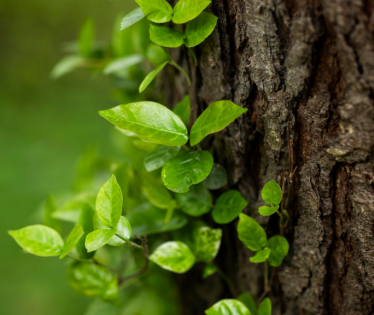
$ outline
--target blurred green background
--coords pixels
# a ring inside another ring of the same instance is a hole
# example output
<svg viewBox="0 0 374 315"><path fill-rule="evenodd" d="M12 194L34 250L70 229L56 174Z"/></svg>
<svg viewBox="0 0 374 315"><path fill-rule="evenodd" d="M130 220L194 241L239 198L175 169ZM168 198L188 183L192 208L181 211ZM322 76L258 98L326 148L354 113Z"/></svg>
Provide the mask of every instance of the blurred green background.
<svg viewBox="0 0 374 315"><path fill-rule="evenodd" d="M120 13L124 14L134 7L133 1L79 0L50 1L46 0L0 0L0 110L0 203L1 207L0 234L0 294L1 298L0 314L66 315L83 314L90 299L77 294L70 287L66 278L66 261L60 261L56 258L41 259L35 256L25 254L21 249L7 234L7 230L19 228L40 222L36 216L35 211L48 194L66 190L70 187L74 177L78 157L89 144L97 143L106 156L112 154L112 147L109 141L111 128L97 113L98 110L108 108L119 104L110 99L111 83L101 76L95 77L91 76L85 71L77 71L57 81L50 80L50 72L56 62L63 57L62 47L63 43L74 40L82 24L89 16L95 20L98 39L109 39L112 33L114 20Z"/></svg>

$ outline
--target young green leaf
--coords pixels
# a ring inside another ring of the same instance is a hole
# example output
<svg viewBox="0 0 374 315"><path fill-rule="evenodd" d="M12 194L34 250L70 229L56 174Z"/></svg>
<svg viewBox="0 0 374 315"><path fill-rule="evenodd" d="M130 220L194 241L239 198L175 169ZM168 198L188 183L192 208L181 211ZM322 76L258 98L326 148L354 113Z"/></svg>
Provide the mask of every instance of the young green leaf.
<svg viewBox="0 0 374 315"><path fill-rule="evenodd" d="M192 20L198 16L200 15L200 13L213 1L207 0L179 0L177 4L175 5L173 14L172 21L177 24L182 24Z"/></svg>
<svg viewBox="0 0 374 315"><path fill-rule="evenodd" d="M92 53L92 49L95 35L95 27L94 22L92 19L88 19L84 24L80 32L79 37L79 43L80 51L81 55L85 58L90 58Z"/></svg>
<svg viewBox="0 0 374 315"><path fill-rule="evenodd" d="M85 61L81 56L71 55L65 57L57 63L54 67L51 72L51 78L56 80L57 79L73 71L83 65L84 65Z"/></svg>
<svg viewBox="0 0 374 315"><path fill-rule="evenodd" d="M210 276L217 272L218 269L216 265L212 264L207 264L204 268L202 277L204 278L202 279L205 279Z"/></svg>
<svg viewBox="0 0 374 315"><path fill-rule="evenodd" d="M122 212L123 197L121 189L117 181L114 173L109 180L103 185L98 194L96 202L96 206L97 214L99 218L103 225L109 228L114 228L118 225Z"/></svg>
<svg viewBox="0 0 374 315"><path fill-rule="evenodd" d="M278 267L282 262L284 258L288 253L289 249L289 245L287 240L282 236L276 235L269 239L267 244L266 246L272 250L268 259L269 264L274 267Z"/></svg>
<svg viewBox="0 0 374 315"><path fill-rule="evenodd" d="M139 102L137 103L131 103L127 105L121 105L111 109L99 112L99 114L110 122L122 129L126 129L135 133L143 140L169 146L180 146L185 144L188 140L187 129L178 116L164 106L160 104L152 102Z"/></svg>
<svg viewBox="0 0 374 315"><path fill-rule="evenodd" d="M227 173L225 169L220 165L215 163L213 166L212 170L208 177L203 181L203 185L207 188L211 190L216 190L221 188L227 185Z"/></svg>
<svg viewBox="0 0 374 315"><path fill-rule="evenodd" d="M191 185L199 183L205 179L209 174L213 165L213 156L207 151L185 151L172 158L172 159L165 163L162 170L162 178L164 183L167 188L175 192L180 193L188 192Z"/></svg>
<svg viewBox="0 0 374 315"><path fill-rule="evenodd" d="M271 313L272 307L271 302L269 298L265 298L261 303L259 306L257 313L257 315L271 315Z"/></svg>
<svg viewBox="0 0 374 315"><path fill-rule="evenodd" d="M70 233L65 243L62 251L60 255L60 259L64 258L67 255L75 248L79 240L80 240L84 233L83 228L81 225L77 225L79 226L74 227L72 231Z"/></svg>
<svg viewBox="0 0 374 315"><path fill-rule="evenodd" d="M175 195L178 205L183 212L191 216L197 217L209 212L212 206L212 197L209 191L201 184L198 184L191 187L187 193L177 194Z"/></svg>
<svg viewBox="0 0 374 315"><path fill-rule="evenodd" d="M220 131L226 127L238 117L247 111L247 109L244 109L236 105L230 101L220 101L212 104L201 114L192 127L190 136L191 140L190 141L192 147L197 144L208 135Z"/></svg>
<svg viewBox="0 0 374 315"><path fill-rule="evenodd" d="M123 19L121 23L121 31L133 25L145 17L145 16L141 8L139 7L138 7L126 15Z"/></svg>
<svg viewBox="0 0 374 315"><path fill-rule="evenodd" d="M248 204L246 200L242 196L239 191L235 190L229 190L223 194L218 198L214 207L212 213L213 220L217 223L222 224L226 224L234 220Z"/></svg>
<svg viewBox="0 0 374 315"><path fill-rule="evenodd" d="M181 147L179 146L169 147L171 146L161 146L163 145L159 146L154 150L146 155L144 159L144 165L147 171L150 172L160 168L169 160L173 157L179 152Z"/></svg>
<svg viewBox="0 0 374 315"><path fill-rule="evenodd" d="M237 229L238 230L239 238L250 250L255 251L260 251L267 243L267 238L266 234L264 230L255 220L248 216L244 214L240 214L239 217L240 217L239 222ZM271 247L267 245L269 248Z"/></svg>
<svg viewBox="0 0 374 315"><path fill-rule="evenodd" d="M132 55L117 59L107 64L108 65L104 68L103 72L105 75L114 74L118 73L140 63L144 61L144 57L142 55L138 54L134 54Z"/></svg>
<svg viewBox="0 0 374 315"><path fill-rule="evenodd" d="M274 181L272 180L267 183L264 186L261 194L263 199L267 204L272 206L279 205L282 199L282 191L281 187Z"/></svg>
<svg viewBox="0 0 374 315"><path fill-rule="evenodd" d="M116 228L117 230L116 235L112 236L112 237L108 242L107 244L113 246L121 246L125 244L126 242L122 239L126 239L128 240L131 238L132 230L131 226L129 222L125 217L121 216L120 220ZM102 224L97 215L95 215L94 218L94 226L95 230L104 229L109 229ZM118 237L117 235L121 236L122 238Z"/></svg>
<svg viewBox="0 0 374 315"><path fill-rule="evenodd" d="M252 263L261 263L265 261L269 256L271 251L272 250L266 247L265 248L257 252L254 256L249 259Z"/></svg>
<svg viewBox="0 0 374 315"><path fill-rule="evenodd" d="M212 306L212 307L205 311L205 315L252 315L245 305L241 302L237 300L233 299L226 299L218 302Z"/></svg>
<svg viewBox="0 0 374 315"><path fill-rule="evenodd" d="M163 63L154 70L149 73L144 79L141 84L139 88L139 93L142 93L148 86L162 69L170 62L168 61L166 61Z"/></svg>
<svg viewBox="0 0 374 315"><path fill-rule="evenodd" d="M95 297L112 304L119 306L120 302L118 294L117 277L112 274L107 268L96 264L80 262L73 262L68 269L68 280L71 286L79 293L91 297Z"/></svg>
<svg viewBox="0 0 374 315"><path fill-rule="evenodd" d="M44 225L53 229L59 233L61 233L61 224L60 220L53 217L53 215L56 211L56 206L54 202L54 200L52 196L48 196L46 201L45 208L44 221Z"/></svg>
<svg viewBox="0 0 374 315"><path fill-rule="evenodd" d="M151 23L150 30L150 38L152 42L163 47L168 47L173 48L180 47L183 43L184 38L184 34L176 30L162 25L152 24Z"/></svg>
<svg viewBox="0 0 374 315"><path fill-rule="evenodd" d="M193 47L198 45L202 43L214 30L216 26L218 19L217 17L207 12L203 12L197 17L188 23L185 32L186 37L184 40L185 45L188 47Z"/></svg>
<svg viewBox="0 0 374 315"><path fill-rule="evenodd" d="M194 230L193 235L194 245L193 250L197 257L199 261L210 262L215 258L219 251L221 242L222 234L222 229L214 229L204 226L206 227L201 227Z"/></svg>
<svg viewBox="0 0 374 315"><path fill-rule="evenodd" d="M259 209L259 211L260 215L265 216L269 216L273 214L279 209L279 205L275 205L277 206L268 207L270 206L261 206Z"/></svg>
<svg viewBox="0 0 374 315"><path fill-rule="evenodd" d="M187 125L189 121L190 115L190 99L188 95L187 96L186 95L182 101L181 101L174 107L173 112L179 117L180 117L184 124Z"/></svg>
<svg viewBox="0 0 374 315"><path fill-rule="evenodd" d="M165 23L170 21L173 13L173 9L172 8L168 2L164 0L135 0L139 5L147 18L149 20L155 23Z"/></svg>
<svg viewBox="0 0 374 315"><path fill-rule="evenodd" d="M94 231L87 235L85 245L89 253L95 251L108 243L111 238L116 234L117 230L115 229L100 229Z"/></svg>
<svg viewBox="0 0 374 315"><path fill-rule="evenodd" d="M19 230L13 231L8 232L14 239L20 247L21 247L26 251L32 254L43 257L54 256L60 255L64 245L64 243L61 237L54 229L41 225L33 225Z"/></svg>
<svg viewBox="0 0 374 315"><path fill-rule="evenodd" d="M147 177L142 180L142 190L145 195L151 204L161 209L168 209L171 207L175 208L176 205L169 191L162 185L161 185Z"/></svg>
<svg viewBox="0 0 374 315"><path fill-rule="evenodd" d="M244 304L249 310L251 314L251 315L255 315L257 310L257 305L255 300L252 295L247 292L244 292L238 296L237 299L238 300Z"/></svg>
<svg viewBox="0 0 374 315"><path fill-rule="evenodd" d="M189 247L185 244L181 242L176 242L172 241L163 244L157 248L149 258L150 260L158 265L164 269L169 270L173 272L181 274L186 272L191 269L195 262L195 257Z"/></svg>
<svg viewBox="0 0 374 315"><path fill-rule="evenodd" d="M94 229L93 222L93 218L95 213L92 207L87 205L86 205L81 209L81 214L78 220L77 225L81 225L83 227L84 233L82 237L79 240L76 246L77 251L80 259L89 259L93 257L94 253L88 253L86 248L85 245L85 240L88 234L92 232Z"/></svg>

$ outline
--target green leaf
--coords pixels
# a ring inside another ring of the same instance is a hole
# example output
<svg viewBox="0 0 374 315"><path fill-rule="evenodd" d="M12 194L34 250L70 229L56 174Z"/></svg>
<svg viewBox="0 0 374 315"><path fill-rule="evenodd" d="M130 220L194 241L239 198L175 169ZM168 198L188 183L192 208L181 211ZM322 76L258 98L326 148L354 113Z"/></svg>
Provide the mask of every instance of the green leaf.
<svg viewBox="0 0 374 315"><path fill-rule="evenodd" d="M192 20L198 16L200 15L200 13L213 1L207 0L179 0L177 4L175 5L173 14L172 21L177 24L182 24Z"/></svg>
<svg viewBox="0 0 374 315"><path fill-rule="evenodd" d="M133 54L133 55L117 59L107 64L108 65L104 68L103 72L105 75L114 74L118 73L140 63L144 61L144 57L142 55L138 54Z"/></svg>
<svg viewBox="0 0 374 315"><path fill-rule="evenodd" d="M203 185L207 188L211 190L216 190L221 188L227 185L227 173L225 169L220 165L215 163L213 166L212 170L208 177L203 181Z"/></svg>
<svg viewBox="0 0 374 315"><path fill-rule="evenodd" d="M109 270L102 266L93 263L73 262L68 269L68 280L71 286L79 293L91 297L95 297L112 304L119 306L120 302L118 294L117 277L112 274Z"/></svg>
<svg viewBox="0 0 374 315"><path fill-rule="evenodd" d="M184 40L185 45L188 47L193 47L198 45L204 41L214 30L216 26L218 19L217 17L207 12L202 12L198 17L188 23L185 32L186 37Z"/></svg>
<svg viewBox="0 0 374 315"><path fill-rule="evenodd" d="M249 259L252 263L261 263L265 261L269 256L271 252L271 249L266 247L265 248L257 252L254 256Z"/></svg>
<svg viewBox="0 0 374 315"><path fill-rule="evenodd" d="M134 139L132 142L135 147L143 151L150 152L152 152L157 146L157 144L151 142L145 141L141 139Z"/></svg>
<svg viewBox="0 0 374 315"><path fill-rule="evenodd" d="M259 306L258 310L257 315L271 315L271 313L272 307L271 302L269 298L265 298L261 303Z"/></svg>
<svg viewBox="0 0 374 315"><path fill-rule="evenodd" d="M80 52L82 56L86 58L90 58L92 53L92 49L95 35L95 27L94 22L92 19L88 19L84 24L82 28L81 29L79 36L79 42Z"/></svg>
<svg viewBox="0 0 374 315"><path fill-rule="evenodd" d="M287 240L282 236L276 235L269 239L267 245L265 245L271 249L270 257L269 255L268 261L271 266L276 267L280 266L284 258L285 258L288 253L289 249L289 245Z"/></svg>
<svg viewBox="0 0 374 315"><path fill-rule="evenodd" d="M258 251L262 249L267 243L267 238L266 234L264 230L255 220L248 216L244 214L240 214L239 217L240 217L239 222L237 229L238 230L239 238L250 250L254 251ZM272 247L266 245L270 248Z"/></svg>
<svg viewBox="0 0 374 315"><path fill-rule="evenodd" d="M145 177L142 181L142 190L145 195L151 204L161 209L168 209L172 207L175 208L175 202L172 197L170 193L164 186L159 184L149 177Z"/></svg>
<svg viewBox="0 0 374 315"><path fill-rule="evenodd" d="M63 76L84 65L85 61L81 56L71 55L65 57L57 63L54 67L51 72L51 78L53 79L57 79Z"/></svg>
<svg viewBox="0 0 374 315"><path fill-rule="evenodd" d="M183 100L176 105L173 110L174 113L179 117L180 117L184 124L187 125L189 121L190 115L190 99L188 95L186 96L185 96Z"/></svg>
<svg viewBox="0 0 374 315"><path fill-rule="evenodd" d="M168 61L167 61L163 63L154 70L149 73L144 79L141 84L139 88L139 93L142 93L148 86L162 69L170 62Z"/></svg>
<svg viewBox="0 0 374 315"><path fill-rule="evenodd" d="M121 105L111 109L99 112L100 115L115 125L122 129L126 129L135 133L143 140L169 146L180 146L185 144L188 140L187 129L178 116L164 106L160 104L152 102L139 102L137 103L131 103L127 105Z"/></svg>
<svg viewBox="0 0 374 315"><path fill-rule="evenodd" d="M121 23L121 31L133 25L145 17L145 16L141 8L139 7L138 7L126 15L123 19Z"/></svg>
<svg viewBox="0 0 374 315"><path fill-rule="evenodd" d="M46 201L45 208L44 221L44 225L53 229L59 233L61 233L61 221L53 217L53 215L56 211L56 206L54 200L52 196L48 196Z"/></svg>
<svg viewBox="0 0 374 315"><path fill-rule="evenodd" d="M111 238L116 234L117 230L115 229L100 229L94 231L87 235L85 245L89 253L95 251L108 243Z"/></svg>
<svg viewBox="0 0 374 315"><path fill-rule="evenodd" d="M172 158L172 159L165 163L162 170L162 178L164 183L167 188L175 192L180 193L188 192L191 185L199 183L205 179L209 174L213 166L213 156L207 151L185 151Z"/></svg>
<svg viewBox="0 0 374 315"><path fill-rule="evenodd" d="M196 229L195 229L193 233L194 245L193 251L197 256L199 261L210 262L216 257L220 248L222 235L222 229L213 229L209 227L201 227Z"/></svg>
<svg viewBox="0 0 374 315"><path fill-rule="evenodd" d="M86 248L85 245L85 240L88 234L92 232L94 229L93 222L93 218L95 213L92 207L85 205L85 207L81 209L81 214L78 220L77 225L81 225L82 226L84 231L84 235L80 238L76 246L77 251L79 256L79 258L85 259L89 259L93 257L94 253L88 253Z"/></svg>
<svg viewBox="0 0 374 315"><path fill-rule="evenodd" d="M212 306L212 307L205 311L205 315L252 315L250 312L243 303L237 300L233 299L226 299L218 302Z"/></svg>
<svg viewBox="0 0 374 315"><path fill-rule="evenodd" d="M116 234L121 236L121 237L125 239L129 239L131 238L132 230L131 226L129 222L125 217L121 216L120 220L116 228L117 230ZM121 246L125 244L126 242L118 236L114 235L110 239L107 244L113 246ZM97 215L95 215L93 221L94 219L94 228L95 230L104 229L109 229L102 224Z"/></svg>
<svg viewBox="0 0 374 315"><path fill-rule="evenodd" d="M277 206L268 207L270 206L261 206L259 209L259 211L260 215L265 216L269 216L273 214L279 209L279 205L275 205Z"/></svg>
<svg viewBox="0 0 374 315"><path fill-rule="evenodd" d="M184 34L176 30L162 25L152 24L151 23L150 30L150 37L151 41L160 46L165 47L175 48L179 47L183 44L184 38Z"/></svg>
<svg viewBox="0 0 374 315"><path fill-rule="evenodd" d="M261 194L263 199L267 204L272 206L279 205L282 199L282 191L281 187L274 181L272 180L265 184Z"/></svg>
<svg viewBox="0 0 374 315"><path fill-rule="evenodd" d="M158 265L164 269L169 270L173 272L181 274L186 272L191 269L195 262L195 257L189 247L185 244L181 242L175 242L171 241L163 244L157 248L149 258L150 260Z"/></svg>
<svg viewBox="0 0 374 315"><path fill-rule="evenodd" d="M144 159L144 165L147 171L150 172L160 168L169 160L173 157L179 152L181 147L179 146L169 147L171 146L161 146L163 145L159 146L154 150L146 155Z"/></svg>
<svg viewBox="0 0 374 315"><path fill-rule="evenodd" d="M54 229L41 225L33 225L19 230L13 231L8 232L14 239L17 243L20 246L26 251L30 253L35 255L44 257L53 256L57 256L61 253L64 243L61 237Z"/></svg>
<svg viewBox="0 0 374 315"><path fill-rule="evenodd" d="M173 13L173 10L169 3L164 0L135 0L139 5L147 18L149 20L155 23L165 23L170 21Z"/></svg>
<svg viewBox="0 0 374 315"><path fill-rule="evenodd" d="M82 226L80 225L77 226L76 225L70 233L65 243L61 254L60 255L60 259L64 258L67 254L68 254L74 249L81 238L84 234L84 231Z"/></svg>
<svg viewBox="0 0 374 315"><path fill-rule="evenodd" d="M217 272L218 269L216 265L212 264L208 264L204 267L203 274L203 279L205 279L210 276Z"/></svg>
<svg viewBox="0 0 374 315"><path fill-rule="evenodd" d="M146 54L147 58L153 65L157 66L166 61L170 61L171 59L169 55L158 45L151 43L147 49L147 53Z"/></svg>
<svg viewBox="0 0 374 315"><path fill-rule="evenodd" d="M248 204L246 200L242 196L239 191L235 190L229 190L223 194L218 198L214 207L212 213L213 220L217 223L222 224L226 224L234 220Z"/></svg>
<svg viewBox="0 0 374 315"><path fill-rule="evenodd" d="M201 114L192 127L190 137L190 142L192 147L197 144L208 135L220 131L226 127L238 117L248 110L235 105L232 101L220 101L212 104Z"/></svg>
<svg viewBox="0 0 374 315"><path fill-rule="evenodd" d="M249 310L251 314L251 315L255 315L257 310L257 305L255 300L252 295L247 292L244 292L238 296L237 299L238 300L244 304Z"/></svg>
<svg viewBox="0 0 374 315"><path fill-rule="evenodd" d="M114 173L109 180L103 185L98 194L96 202L96 210L99 218L103 225L109 228L114 228L118 225L122 212L123 197L121 189L117 181Z"/></svg>
<svg viewBox="0 0 374 315"><path fill-rule="evenodd" d="M190 188L189 192L181 194L176 194L175 196L178 204L181 210L185 213L189 215L197 217L209 212L212 206L212 197L210 193L201 183Z"/></svg>

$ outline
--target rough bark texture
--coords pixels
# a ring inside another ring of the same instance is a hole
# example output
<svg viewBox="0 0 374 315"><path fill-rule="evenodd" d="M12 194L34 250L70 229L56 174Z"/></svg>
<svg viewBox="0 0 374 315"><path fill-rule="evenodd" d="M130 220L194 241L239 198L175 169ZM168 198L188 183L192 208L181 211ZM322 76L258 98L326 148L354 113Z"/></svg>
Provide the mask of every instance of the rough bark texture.
<svg viewBox="0 0 374 315"><path fill-rule="evenodd" d="M269 236L279 233L277 218L268 220L258 215L257 208L263 204L260 194L262 186L272 178L282 184L283 178L289 178L290 168L297 168L292 185L284 190L291 219L284 233L291 245L290 253L280 268L272 269L270 294L273 304L273 314L298 314L365 315L374 314L374 129L374 0L213 0L210 10L219 17L218 25L213 35L196 50L200 66L195 68L185 51L178 51L175 56L190 72L193 79L192 94L194 119L211 103L218 100L230 100L250 110L221 133L204 141L202 147L216 146L215 158L228 168L230 176L230 186L239 189L250 204L245 211L265 227ZM259 298L263 289L263 267L249 263L248 259L252 254L237 238L236 221L224 228L224 242L218 261L234 281L238 293L248 291ZM230 293L218 278L213 278L204 284L196 280L196 289L187 302L186 314L203 314L203 309L219 299L230 297ZM183 78L178 78L180 96L185 88ZM293 166L289 166L293 150Z"/></svg>

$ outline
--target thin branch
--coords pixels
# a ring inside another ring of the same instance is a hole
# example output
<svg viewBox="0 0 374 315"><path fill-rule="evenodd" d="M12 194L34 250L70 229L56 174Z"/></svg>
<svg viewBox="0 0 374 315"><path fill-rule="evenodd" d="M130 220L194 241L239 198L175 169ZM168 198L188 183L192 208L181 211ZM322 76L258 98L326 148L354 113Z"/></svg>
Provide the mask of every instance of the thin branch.
<svg viewBox="0 0 374 315"><path fill-rule="evenodd" d="M104 267L112 271L113 272L117 273L117 270L112 267L109 266L100 262L93 258L88 260L79 258L74 256L70 254L69 254L66 256L74 260L81 262L90 263Z"/></svg>

